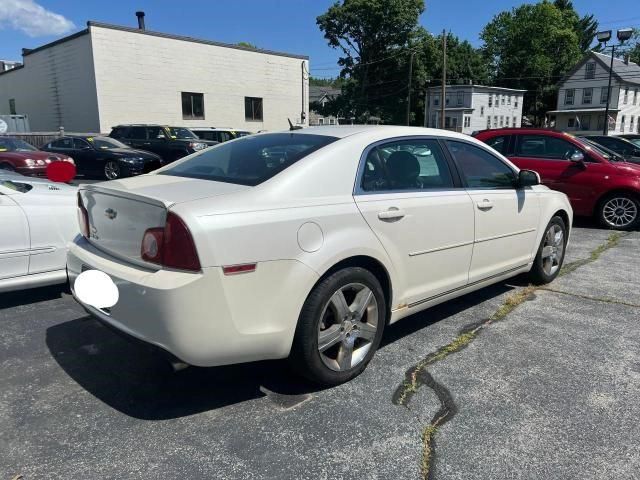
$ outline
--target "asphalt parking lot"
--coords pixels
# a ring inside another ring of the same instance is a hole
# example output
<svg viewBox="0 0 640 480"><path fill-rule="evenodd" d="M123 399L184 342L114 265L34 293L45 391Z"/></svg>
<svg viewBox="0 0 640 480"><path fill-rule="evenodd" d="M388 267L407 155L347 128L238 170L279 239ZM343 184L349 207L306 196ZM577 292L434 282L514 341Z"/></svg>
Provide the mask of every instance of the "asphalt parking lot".
<svg viewBox="0 0 640 480"><path fill-rule="evenodd" d="M190 368L173 374L163 359L146 347L130 343L94 321L62 289L50 288L0 296L0 479L22 475L25 480L51 478L400 479L430 478L441 479L569 479L638 478L640 467L640 328L640 232L617 235L587 225L574 229L563 275L547 288L532 290L519 277L410 317L387 329L382 347L364 374L348 384L321 391L289 375L285 362L266 362L210 369Z"/></svg>

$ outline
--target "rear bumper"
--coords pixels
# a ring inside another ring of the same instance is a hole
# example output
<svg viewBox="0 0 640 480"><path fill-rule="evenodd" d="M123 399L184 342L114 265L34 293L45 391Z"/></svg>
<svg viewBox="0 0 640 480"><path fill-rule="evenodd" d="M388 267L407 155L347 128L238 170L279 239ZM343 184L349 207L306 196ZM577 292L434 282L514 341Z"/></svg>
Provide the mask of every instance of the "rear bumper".
<svg viewBox="0 0 640 480"><path fill-rule="evenodd" d="M286 260L260 263L254 273L224 276L220 267L208 267L197 273L190 273L164 270L152 271L124 263L98 250L79 236L69 247L68 270L70 285L73 293L75 280L84 268L101 270L110 276L119 289L119 302L108 311L95 308L78 301L89 313L105 323L135 338L160 347L186 363L201 366L211 366L288 357L300 310L308 292L318 279L316 272L296 260Z"/></svg>

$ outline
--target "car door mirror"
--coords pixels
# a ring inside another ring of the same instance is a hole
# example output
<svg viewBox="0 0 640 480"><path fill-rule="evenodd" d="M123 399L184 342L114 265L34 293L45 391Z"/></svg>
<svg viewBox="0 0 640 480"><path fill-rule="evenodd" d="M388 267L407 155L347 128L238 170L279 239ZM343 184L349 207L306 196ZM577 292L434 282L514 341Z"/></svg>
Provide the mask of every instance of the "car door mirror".
<svg viewBox="0 0 640 480"><path fill-rule="evenodd" d="M540 176L537 172L530 170L520 170L518 177L518 187L523 188L529 186L539 185L541 182Z"/></svg>
<svg viewBox="0 0 640 480"><path fill-rule="evenodd" d="M583 153L581 152L573 152L569 157L569 161L576 163L584 163L585 158Z"/></svg>

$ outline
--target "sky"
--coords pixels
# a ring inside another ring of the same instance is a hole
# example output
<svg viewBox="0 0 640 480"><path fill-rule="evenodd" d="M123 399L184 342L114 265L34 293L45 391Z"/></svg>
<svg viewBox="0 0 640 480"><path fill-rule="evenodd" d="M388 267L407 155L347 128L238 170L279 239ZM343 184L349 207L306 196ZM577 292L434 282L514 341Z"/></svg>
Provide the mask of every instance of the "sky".
<svg viewBox="0 0 640 480"><path fill-rule="evenodd" d="M242 1L214 0L111 0L107 1L87 0L0 0L0 60L21 60L21 49L39 46L84 28L88 20L137 27L135 10L146 11L146 28L151 30L229 43L250 42L261 48L310 56L311 75L319 77L336 77L339 72L336 62L340 52L330 48L316 24L316 17L328 9L334 0L246 0ZM426 9L419 22L430 32L439 34L444 28L477 46L481 44L478 33L498 13L524 3L534 3L534 1L484 0L426 0ZM580 14L593 13L599 21L602 29L615 29L628 26L640 28L640 11L637 7L638 0L573 0L574 5Z"/></svg>

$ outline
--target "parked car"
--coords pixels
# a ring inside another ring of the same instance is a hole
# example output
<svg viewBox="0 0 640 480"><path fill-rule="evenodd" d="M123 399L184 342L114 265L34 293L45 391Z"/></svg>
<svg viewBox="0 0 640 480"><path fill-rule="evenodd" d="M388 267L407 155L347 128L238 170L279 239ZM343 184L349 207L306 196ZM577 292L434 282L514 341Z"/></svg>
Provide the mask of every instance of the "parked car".
<svg viewBox="0 0 640 480"><path fill-rule="evenodd" d="M89 268L107 274L119 291L119 301L105 310L76 299L95 317L141 340L159 346L188 364L206 366L289 357L294 367L316 382L332 385L349 380L363 371L380 343L385 325L444 301L527 271L534 282L551 282L561 269L573 212L566 196L540 185L536 172L521 170L483 143L462 134L418 128L386 126L332 126L250 136L218 145L142 177L81 187L78 195L82 235L69 247L68 266L72 291L80 273Z"/></svg>
<svg viewBox="0 0 640 480"><path fill-rule="evenodd" d="M584 141L567 133L544 129L505 128L481 131L475 137L483 141L507 157L520 168L535 170L540 174L543 184L567 194L576 215L587 216L595 216L604 227L622 230L631 229L638 225L640 208L640 165L619 161L615 158L608 158Z"/></svg>
<svg viewBox="0 0 640 480"><path fill-rule="evenodd" d="M225 128L196 127L191 129L200 139L216 141L220 143L252 134L251 132Z"/></svg>
<svg viewBox="0 0 640 480"><path fill-rule="evenodd" d="M190 154L216 144L218 142L200 139L188 128L157 125L120 125L113 128L109 136L118 140L134 148L149 151L160 156L164 162L169 163Z"/></svg>
<svg viewBox="0 0 640 480"><path fill-rule="evenodd" d="M66 161L72 163L75 161L66 154L53 154L45 151L41 151L25 141L16 138L8 137L0 137L0 170L9 171L14 171L24 175L44 177L46 173L47 166L54 161Z"/></svg>
<svg viewBox="0 0 640 480"><path fill-rule="evenodd" d="M631 142L637 147L640 148L640 134L621 134L623 135L618 135L619 138L622 138Z"/></svg>
<svg viewBox="0 0 640 480"><path fill-rule="evenodd" d="M109 180L125 177L134 176L152 171L163 165L160 156L143 150L136 150L112 138L100 136L87 136L67 136L50 142L43 146L43 150L72 156L75 160L77 173L90 177L105 178Z"/></svg>
<svg viewBox="0 0 640 480"><path fill-rule="evenodd" d="M2 231L0 238L0 292L64 283L67 281L66 266L67 245L78 232L77 215L77 187L51 182L45 179L23 176L16 173L0 171L0 212Z"/></svg>
<svg viewBox="0 0 640 480"><path fill-rule="evenodd" d="M618 153L624 157L627 162L640 163L640 148L636 145L628 140L619 137L599 135L587 135L583 137L588 139Z"/></svg>

